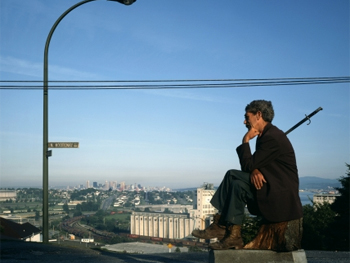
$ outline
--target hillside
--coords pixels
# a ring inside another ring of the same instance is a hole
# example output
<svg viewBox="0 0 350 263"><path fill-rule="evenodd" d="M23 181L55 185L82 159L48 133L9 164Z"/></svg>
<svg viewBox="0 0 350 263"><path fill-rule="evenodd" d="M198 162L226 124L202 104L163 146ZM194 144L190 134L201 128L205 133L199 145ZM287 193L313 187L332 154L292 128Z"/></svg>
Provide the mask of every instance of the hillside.
<svg viewBox="0 0 350 263"><path fill-rule="evenodd" d="M306 190L311 189L323 189L325 190L330 188L341 187L341 185L338 179L331 179L316 177L308 176L304 176L306 177L300 177L299 180L300 183L299 188L300 189ZM191 188L172 189L175 191L194 191L198 188L193 187ZM217 187L219 186L214 186L215 189L219 188Z"/></svg>
<svg viewBox="0 0 350 263"><path fill-rule="evenodd" d="M329 187L333 188L337 187L341 187L341 185L338 179L329 179L317 177L305 176L307 177L301 177L299 178L300 182L300 184L299 188L302 189L329 189Z"/></svg>

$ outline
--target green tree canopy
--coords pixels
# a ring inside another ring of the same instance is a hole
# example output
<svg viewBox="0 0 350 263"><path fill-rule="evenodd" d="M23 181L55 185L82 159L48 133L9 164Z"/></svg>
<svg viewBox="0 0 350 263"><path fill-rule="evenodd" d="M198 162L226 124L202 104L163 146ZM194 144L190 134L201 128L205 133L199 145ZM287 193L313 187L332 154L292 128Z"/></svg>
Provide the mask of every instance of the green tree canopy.
<svg viewBox="0 0 350 263"><path fill-rule="evenodd" d="M339 181L343 187L337 189L341 195L336 198L334 202L331 206L331 209L336 213L334 222L331 224L330 229L332 249L343 250L350 250L349 239L349 201L350 195L349 197L350 171L350 165L346 163L347 169L347 176L340 177Z"/></svg>
<svg viewBox="0 0 350 263"><path fill-rule="evenodd" d="M64 209L62 210L68 214L69 214L69 207L67 203L65 203L62 208Z"/></svg>
<svg viewBox="0 0 350 263"><path fill-rule="evenodd" d="M313 203L313 205L307 205L303 206L303 229L302 248L310 250L327 250L329 245L328 230L329 224L333 223L335 214L331 208L330 204L325 202L326 203Z"/></svg>
<svg viewBox="0 0 350 263"><path fill-rule="evenodd" d="M302 246L304 249L323 250L342 250L349 251L349 189L350 165L346 164L348 169L347 176L339 178L342 187L336 189L341 193L332 204L327 203L319 204L313 203L313 206L309 205L303 206L304 219L303 226L304 231L303 233Z"/></svg>

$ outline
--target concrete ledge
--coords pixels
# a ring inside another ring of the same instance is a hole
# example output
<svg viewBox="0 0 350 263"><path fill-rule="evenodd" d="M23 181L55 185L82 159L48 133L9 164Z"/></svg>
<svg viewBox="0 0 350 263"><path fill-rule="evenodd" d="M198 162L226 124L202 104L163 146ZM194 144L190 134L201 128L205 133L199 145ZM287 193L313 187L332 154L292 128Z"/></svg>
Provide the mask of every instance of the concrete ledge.
<svg viewBox="0 0 350 263"><path fill-rule="evenodd" d="M276 252L268 250L252 250L244 249L240 250L230 249L228 250L210 250L209 255L209 263L249 263L307 263L306 255L304 250L300 250L289 252Z"/></svg>

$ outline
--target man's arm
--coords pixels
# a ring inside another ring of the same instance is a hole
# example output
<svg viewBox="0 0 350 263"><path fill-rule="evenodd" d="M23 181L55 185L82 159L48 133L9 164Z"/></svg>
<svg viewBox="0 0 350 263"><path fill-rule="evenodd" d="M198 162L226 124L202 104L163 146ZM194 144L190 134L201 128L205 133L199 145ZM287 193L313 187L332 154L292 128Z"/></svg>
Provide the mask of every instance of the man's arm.
<svg viewBox="0 0 350 263"><path fill-rule="evenodd" d="M264 167L268 165L277 158L280 154L280 147L278 141L274 137L265 134L261 140L259 137L256 151L252 155L250 148L249 143L244 143L237 147L236 151L239 157L240 162L242 171L250 173L255 169L260 169L258 168Z"/></svg>
<svg viewBox="0 0 350 263"><path fill-rule="evenodd" d="M251 182L257 190L260 190L263 186L264 183L266 183L266 181L264 177L261 172L257 169L255 169L251 172L250 176L250 180ZM243 143L249 143L249 141L258 135L259 135L259 131L257 129L253 128L251 128L244 136L242 142Z"/></svg>
<svg viewBox="0 0 350 263"><path fill-rule="evenodd" d="M267 165L276 158L279 154L279 145L275 139L275 138L268 136L265 134L264 138L260 140L259 145L252 156L249 145L249 141L259 135L258 129L251 128L244 136L242 141L242 145L237 148L237 152L239 156L241 165L241 170L250 173L250 180L252 184L258 190L262 188L264 183L267 183L265 178L259 169Z"/></svg>

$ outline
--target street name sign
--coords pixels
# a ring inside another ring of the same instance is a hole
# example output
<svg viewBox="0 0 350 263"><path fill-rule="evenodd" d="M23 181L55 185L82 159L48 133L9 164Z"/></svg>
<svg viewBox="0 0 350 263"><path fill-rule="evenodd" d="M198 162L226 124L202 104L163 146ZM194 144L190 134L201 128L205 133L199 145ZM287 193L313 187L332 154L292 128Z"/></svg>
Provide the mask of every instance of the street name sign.
<svg viewBox="0 0 350 263"><path fill-rule="evenodd" d="M79 142L49 142L48 144L48 148L79 148Z"/></svg>

